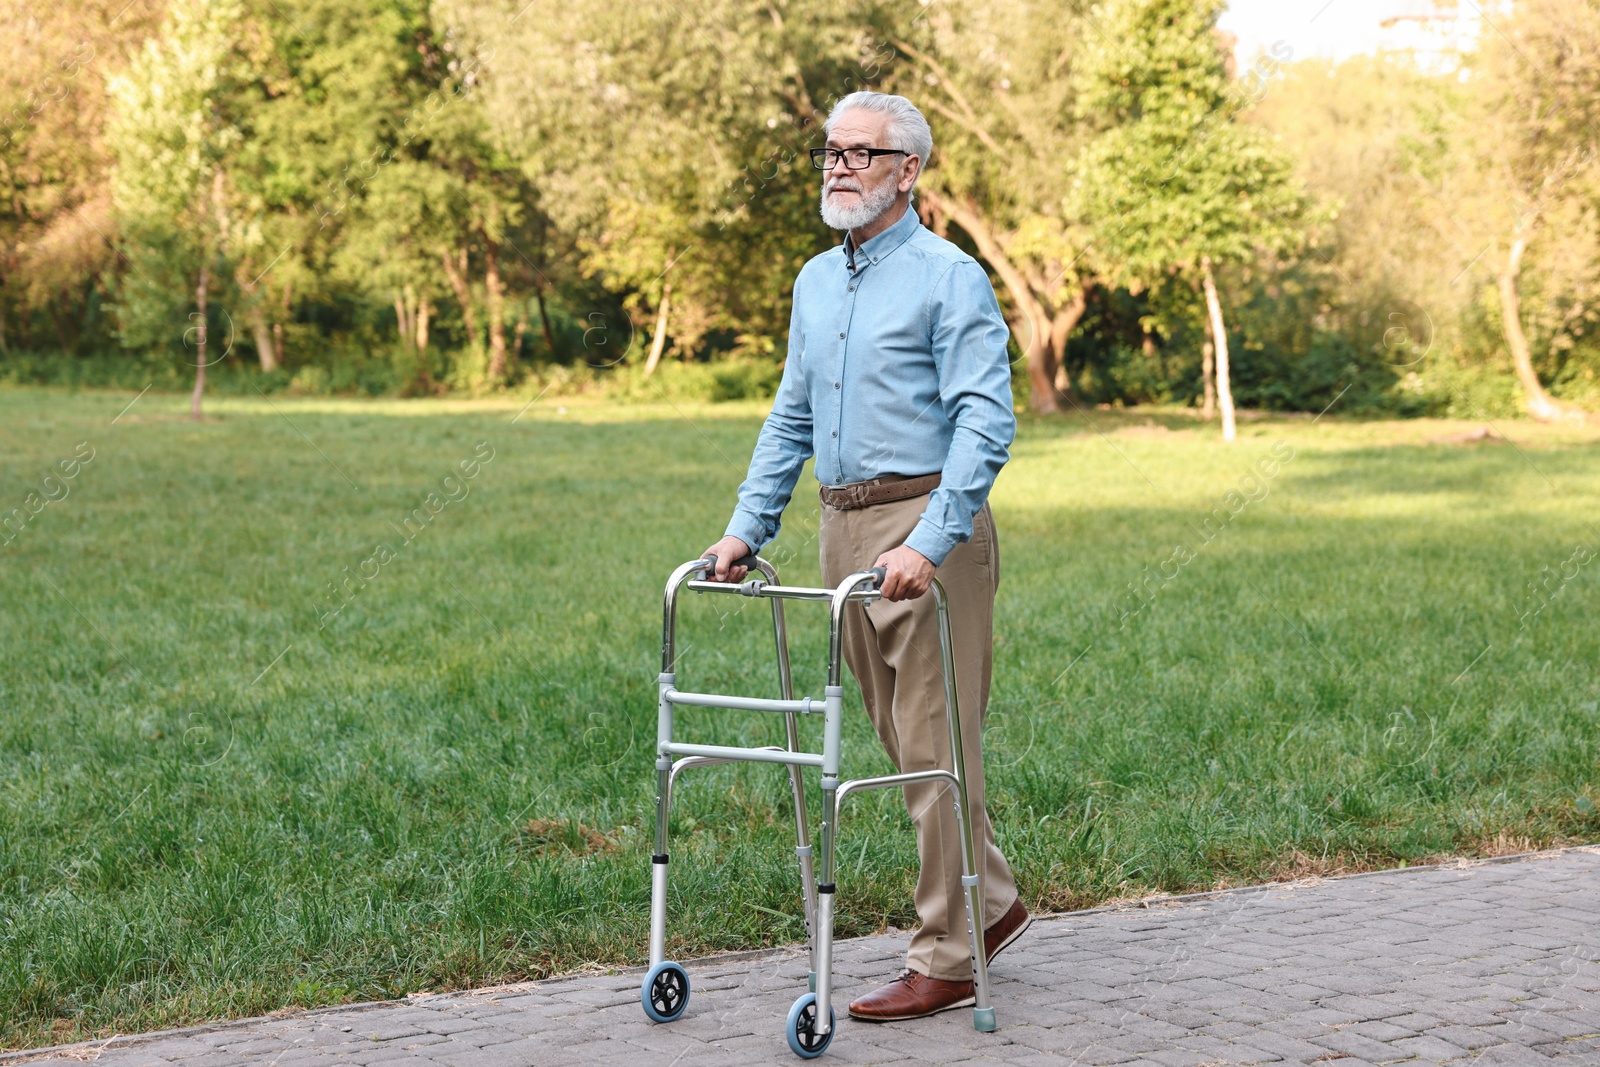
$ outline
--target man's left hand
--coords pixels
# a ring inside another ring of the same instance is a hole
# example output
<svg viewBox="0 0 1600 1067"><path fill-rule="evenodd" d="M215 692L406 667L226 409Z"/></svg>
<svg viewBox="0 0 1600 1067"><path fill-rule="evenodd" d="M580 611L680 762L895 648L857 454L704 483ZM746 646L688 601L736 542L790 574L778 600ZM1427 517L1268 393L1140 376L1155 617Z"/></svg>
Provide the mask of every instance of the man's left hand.
<svg viewBox="0 0 1600 1067"><path fill-rule="evenodd" d="M884 567L887 573L880 589L884 598L890 601L899 601L919 598L928 591L936 569L933 563L915 549L903 545L879 556L874 565Z"/></svg>

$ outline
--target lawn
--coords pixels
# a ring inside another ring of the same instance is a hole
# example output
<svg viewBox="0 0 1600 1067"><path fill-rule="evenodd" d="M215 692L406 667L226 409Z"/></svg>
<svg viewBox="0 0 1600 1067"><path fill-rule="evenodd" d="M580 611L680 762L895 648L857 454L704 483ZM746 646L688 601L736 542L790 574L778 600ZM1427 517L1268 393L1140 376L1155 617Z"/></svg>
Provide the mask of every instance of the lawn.
<svg viewBox="0 0 1600 1067"><path fill-rule="evenodd" d="M643 961L646 946L653 730L662 582L721 532L761 418L753 405L618 408L564 401L517 402L213 400L209 422L189 423L179 396L90 393L0 391L0 513L54 496L0 550L0 1046L12 1047ZM1252 418L1230 446L1180 412L1094 412L1026 423L992 498L1003 539L995 691L987 723L992 813L1031 907L1064 910L1131 896L1599 839L1600 433L1499 424L1514 443L1429 443L1469 424ZM755 767L695 772L676 804L670 954L681 957L802 938L783 772ZM840 836L841 935L912 924L913 841L897 796L852 799ZM682 628L685 682L760 694L776 690L764 610L719 614L752 602L688 596ZM787 581L816 582L815 495L803 491L775 550ZM823 628L814 605L792 607L799 690L821 695ZM682 716L704 741L770 743L773 717L710 712ZM887 769L853 692L846 735L847 774Z"/></svg>

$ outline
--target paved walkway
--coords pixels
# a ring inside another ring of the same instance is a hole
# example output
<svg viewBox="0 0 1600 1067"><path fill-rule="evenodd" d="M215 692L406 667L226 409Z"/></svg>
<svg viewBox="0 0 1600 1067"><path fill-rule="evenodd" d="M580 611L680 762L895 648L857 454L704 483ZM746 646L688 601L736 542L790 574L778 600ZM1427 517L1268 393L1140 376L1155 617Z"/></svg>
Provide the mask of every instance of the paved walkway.
<svg viewBox="0 0 1600 1067"><path fill-rule="evenodd" d="M897 970L904 939L885 936L843 942L839 947L841 1027L823 1063L1156 1064L1167 1067L1232 1064L1328 1062L1338 1067L1406 1061L1493 1064L1600 1064L1600 851L1600 847L1503 862L1391 872L1043 918L997 961L992 973L1000 1032L976 1034L966 1009L907 1023L874 1025L845 1020L842 1002ZM796 1063L781 1034L786 1011L806 983L804 954L789 949L690 963L693 997L687 1014L674 1025L651 1026L639 1008L637 971L339 1009L52 1051L41 1062L64 1063L92 1058L115 1067L335 1067L472 1067Z"/></svg>

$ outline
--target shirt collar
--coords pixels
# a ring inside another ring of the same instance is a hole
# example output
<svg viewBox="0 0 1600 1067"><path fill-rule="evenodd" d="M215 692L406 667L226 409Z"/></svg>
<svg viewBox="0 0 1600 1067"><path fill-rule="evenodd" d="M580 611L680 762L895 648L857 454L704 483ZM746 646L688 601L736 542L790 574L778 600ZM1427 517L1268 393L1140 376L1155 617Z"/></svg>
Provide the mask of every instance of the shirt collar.
<svg viewBox="0 0 1600 1067"><path fill-rule="evenodd" d="M851 265L864 259L871 264L887 256L902 244L921 226L913 199L907 205L900 219L862 244L858 249L852 249L853 241L848 231L845 238L844 247L846 262L853 271L856 267Z"/></svg>

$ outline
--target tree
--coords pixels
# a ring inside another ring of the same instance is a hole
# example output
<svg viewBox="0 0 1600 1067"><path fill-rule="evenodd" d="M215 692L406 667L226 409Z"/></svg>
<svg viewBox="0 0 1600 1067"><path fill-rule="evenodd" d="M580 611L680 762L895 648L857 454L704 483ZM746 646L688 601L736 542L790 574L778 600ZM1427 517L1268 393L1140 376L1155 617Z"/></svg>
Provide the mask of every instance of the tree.
<svg viewBox="0 0 1600 1067"><path fill-rule="evenodd" d="M440 248L449 248L453 267L470 243L465 221L473 199L461 175L451 179L436 144L461 140L451 126L464 112L479 65L436 25L426 0L376 0L358 5L342 0L274 0L260 17L270 48L254 90L250 145L233 172L270 231L263 258L240 281L258 278L276 290L279 318L289 316L292 291L303 301L337 307L364 298L395 307L403 346L416 351L415 386L432 389L426 355L436 302L446 285Z"/></svg>
<svg viewBox="0 0 1600 1067"><path fill-rule="evenodd" d="M495 58L487 64L485 107L500 146L517 159L553 225L576 241L579 273L620 289L637 330L652 332L652 349L670 339L687 356L730 335L737 350L766 353L788 325L788 291L801 264L834 240L817 217L817 177L805 155L833 99L879 80L889 56L887 4L816 0L764 5L718 0L687 10L677 5L644 6L611 0L520 15L526 5L499 0L457 0L449 9L466 42L494 42Z"/></svg>
<svg viewBox="0 0 1600 1067"><path fill-rule="evenodd" d="M892 42L905 61L890 69L886 86L918 102L935 130L935 159L917 186L929 224L940 233L952 221L966 233L1003 284L1012 332L1023 352L1034 412L1055 412L1071 388L1064 361L1067 341L1084 313L1088 291L1098 282L1082 256L1089 241L1082 217L1064 209L1082 133L1072 114L1074 91L1070 73L1087 32L1080 4L1065 0L1041 3L1012 0L1003 3L938 5Z"/></svg>
<svg viewBox="0 0 1600 1067"><path fill-rule="evenodd" d="M1444 224L1447 216L1470 214L1477 183L1453 161L1454 145L1474 138L1473 86L1451 77L1426 74L1399 57L1375 56L1334 61L1316 58L1289 63L1244 116L1297 149L1297 176L1318 198L1336 206L1318 250L1307 258L1322 295L1312 308L1315 328L1344 337L1359 351L1376 355L1382 365L1409 375L1414 389L1448 351L1461 348L1456 326L1471 300L1458 274L1482 250L1484 242Z"/></svg>
<svg viewBox="0 0 1600 1067"><path fill-rule="evenodd" d="M1600 295L1600 249L1597 245L1594 209L1597 169L1596 131L1600 113L1600 9L1584 0L1523 0L1503 37L1486 35L1482 82L1487 94L1487 136L1475 140L1486 153L1481 160L1501 194L1499 209L1491 213L1499 231L1491 241L1501 324L1507 347L1531 417L1541 421L1585 421L1583 409L1550 396L1535 370L1521 291L1525 259L1536 240L1552 246L1550 260L1566 266L1559 287L1580 307Z"/></svg>
<svg viewBox="0 0 1600 1067"><path fill-rule="evenodd" d="M8 5L0 14L0 245L0 353L17 341L32 346L35 317L45 318L64 353L105 340L105 320L97 311L115 283L117 234L108 181L111 158L103 135L109 103L104 80L121 54L149 35L161 14L161 4L126 5L125 0L66 0L52 5L48 19L26 5Z"/></svg>
<svg viewBox="0 0 1600 1067"><path fill-rule="evenodd" d="M1213 269L1289 252L1306 239L1304 228L1313 216L1292 171L1293 161L1261 130L1236 121L1246 100L1229 78L1226 55L1214 31L1224 0L1113 0L1097 10L1101 34L1090 39L1077 73L1079 116L1100 129L1080 155L1070 211L1093 222L1095 255L1107 277L1137 292L1168 276L1197 281L1205 295L1225 441L1235 437L1226 327Z"/></svg>
<svg viewBox="0 0 1600 1067"><path fill-rule="evenodd" d="M182 337L194 341L196 373L190 415L199 420L207 366L212 358L208 344L208 304L214 269L233 230L226 204L227 162L242 140L234 106L244 72L233 47L242 19L238 0L174 0L164 28L109 85L115 105L107 139L116 160L111 193L129 243L134 282L124 287L123 336L127 341L153 340L170 330L187 287L177 280L192 277L196 311Z"/></svg>
<svg viewBox="0 0 1600 1067"><path fill-rule="evenodd" d="M415 364L412 388L426 394L434 389L428 354L433 306L441 294L441 255L447 262L459 239L466 198L453 175L425 163L403 158L379 172L345 221L345 230L332 262L336 272L358 290L394 305L401 346L413 355ZM460 276L452 263L449 270Z"/></svg>

